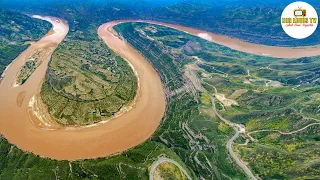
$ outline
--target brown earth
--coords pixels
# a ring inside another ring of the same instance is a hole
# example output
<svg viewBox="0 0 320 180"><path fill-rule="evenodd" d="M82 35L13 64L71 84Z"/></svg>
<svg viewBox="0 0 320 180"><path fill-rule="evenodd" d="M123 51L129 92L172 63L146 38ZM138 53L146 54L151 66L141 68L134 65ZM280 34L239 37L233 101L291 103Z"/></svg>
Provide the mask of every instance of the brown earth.
<svg viewBox="0 0 320 180"><path fill-rule="evenodd" d="M17 97L16 102L19 107L21 107L22 104L26 95L26 91L23 91L19 93Z"/></svg>

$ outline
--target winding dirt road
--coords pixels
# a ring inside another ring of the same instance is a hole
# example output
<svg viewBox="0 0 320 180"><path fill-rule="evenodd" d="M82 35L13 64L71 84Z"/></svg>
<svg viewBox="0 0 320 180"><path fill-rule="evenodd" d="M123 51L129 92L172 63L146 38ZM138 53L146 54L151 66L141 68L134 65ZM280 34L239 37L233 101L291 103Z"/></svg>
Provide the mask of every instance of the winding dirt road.
<svg viewBox="0 0 320 180"><path fill-rule="evenodd" d="M123 22L131 22L131 20L119 21L113 21L102 25L98 30L99 35L109 47L129 62L134 68L138 75L139 81L139 86L136 104L131 110L105 123L83 128L76 128L72 129L63 127L52 129L42 128L39 125L42 121L30 121L28 110L28 105L32 97L37 94L39 86L41 87L50 57L47 57L43 62L24 84L18 87L12 86L16 75L20 68L24 65L27 55L36 50L46 45L51 44L57 47L60 42L64 39L69 29L67 23L57 18L36 16L34 17L49 21L53 24L53 31L39 41L34 43L25 51L19 55L7 69L4 77L0 85L0 133L6 137L9 141L25 151L29 151L42 156L61 160L62 159L70 160L94 158L106 156L127 150L141 143L150 137L154 132L158 126L165 112L165 96L160 78L149 62L133 48L124 41L117 37L112 27ZM207 32L186 27L151 21L142 21L171 27L189 33L219 44L241 51L255 54L289 58L320 55L320 47L292 48L275 47L252 44L224 36L220 36Z"/></svg>
<svg viewBox="0 0 320 180"><path fill-rule="evenodd" d="M289 132L283 132L279 130L258 130L247 133L248 137L253 141L256 142L257 140L252 137L251 134L262 132L274 132L279 133L283 135L289 135L297 133L302 131L306 129L311 126L318 125L320 125L320 123L310 123L312 124L308 124L308 125L301 128L300 129Z"/></svg>

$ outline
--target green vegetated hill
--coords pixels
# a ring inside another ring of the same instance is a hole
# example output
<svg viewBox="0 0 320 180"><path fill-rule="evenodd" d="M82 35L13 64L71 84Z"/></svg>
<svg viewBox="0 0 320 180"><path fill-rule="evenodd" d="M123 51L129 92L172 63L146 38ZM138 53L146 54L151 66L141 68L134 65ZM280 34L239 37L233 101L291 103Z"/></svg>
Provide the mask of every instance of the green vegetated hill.
<svg viewBox="0 0 320 180"><path fill-rule="evenodd" d="M153 136L159 136L160 140L170 147L200 176L210 178L204 174L214 173L218 177L222 174L226 175L237 174L229 171L232 161L221 160L224 155L227 160L228 155L225 145L226 131L230 133L230 129L222 124L214 117L207 116L214 114L207 101L206 93L216 97L218 113L234 122L244 124L248 133L259 130L272 130L265 132L250 133L255 140L246 145L240 145L241 139L234 147L238 154L249 166L255 174L263 179L284 179L319 178L319 130L320 84L319 77L320 57L316 57L292 59L285 59L257 56L236 51L166 27L141 23L126 23L115 27L127 41L146 56L158 71L167 87L167 95L169 102L167 116L159 131ZM305 127L299 132L287 135L275 131L294 132ZM202 94L200 99L198 90L206 92ZM178 118L181 111L183 119ZM204 161L196 161L201 157ZM212 167L218 168L217 173ZM171 115L171 108L175 109ZM217 133L214 137L212 132ZM161 66L165 67L163 72Z"/></svg>
<svg viewBox="0 0 320 180"><path fill-rule="evenodd" d="M50 15L60 17L68 21L70 27L70 31L66 38L53 53L46 76L46 80L43 84L41 92L41 97L43 101L47 106L50 114L56 121L63 125L69 126L78 125L89 125L107 119L115 114L122 108L130 104L135 97L137 86L137 80L133 71L127 62L110 50L97 35L97 29L102 23L102 21L98 22L90 21L90 19L98 19L97 15L92 10L90 5L85 2L80 5L71 5L70 10L60 6L62 4L57 4L50 6L39 6L37 12L42 13L50 12ZM118 16L127 15L124 11L120 11ZM88 5L88 10L81 8L84 5ZM104 13L109 13L106 8ZM111 15L117 15L113 11ZM103 11L99 9L97 12ZM93 14L88 16L91 12Z"/></svg>
<svg viewBox="0 0 320 180"><path fill-rule="evenodd" d="M201 92L191 83L196 79L196 74L189 70L186 70L186 66L194 62L192 57L187 56L183 53L179 53L181 47L188 43L192 43L189 38L194 38L181 32L159 26L151 26L147 24L139 23L125 23L115 27L116 30L123 38L144 55L158 72L165 86L167 101L167 111L159 130L154 134L152 140L163 143L173 151L191 168L198 178L202 177L206 179L216 178L219 179L246 179L244 174L233 162L226 149L226 142L232 135L231 129L223 129L220 120L214 116L211 105L201 101ZM165 41L160 42L161 38Z"/></svg>
<svg viewBox="0 0 320 180"><path fill-rule="evenodd" d="M46 76L46 80L43 85L41 91L41 97L43 101L47 106L50 114L56 121L63 125L86 125L105 120L117 113L121 108L130 104L136 95L137 87L137 79L132 69L127 62L110 50L100 39L88 40L77 38L76 33L71 33L67 39L62 42L53 54ZM90 35L96 37L96 33Z"/></svg>
<svg viewBox="0 0 320 180"><path fill-rule="evenodd" d="M288 0L279 1L271 0L257 0L253 1L239 0L227 0L223 1L205 0L201 1L183 1L170 6L161 7L150 10L150 14L144 16L145 18L152 17L152 19L183 25L205 30L239 39L253 43L277 46L296 46L317 45L320 40L320 31L315 31L313 35L307 38L298 41L285 33L281 26L280 19L283 9L294 1ZM310 3L319 13L320 3L316 0L309 0L305 2Z"/></svg>
<svg viewBox="0 0 320 180"><path fill-rule="evenodd" d="M164 179L181 180L188 180L188 179L180 169L175 164L168 162L164 162L157 166L153 175L154 180L155 179Z"/></svg>
<svg viewBox="0 0 320 180"><path fill-rule="evenodd" d="M44 179L57 179L66 180L70 179L79 180L85 179L104 180L120 180L125 179L148 180L148 167L160 156L166 156L177 161L188 170L187 172L191 174L191 170L189 170L183 164L179 157L164 145L160 143L148 141L141 145L119 155L107 158L100 158L92 160L84 160L68 162L69 161L60 161L43 158L36 156L31 153L26 153L22 151L15 146L9 143L3 138L0 137L0 180L23 179L29 179L33 180Z"/></svg>
<svg viewBox="0 0 320 180"><path fill-rule="evenodd" d="M23 14L2 9L0 9L0 74L2 74L7 65L8 65L24 50L28 47L27 41L33 41L37 40L48 32L51 26L51 24L47 22L32 18L28 16Z"/></svg>

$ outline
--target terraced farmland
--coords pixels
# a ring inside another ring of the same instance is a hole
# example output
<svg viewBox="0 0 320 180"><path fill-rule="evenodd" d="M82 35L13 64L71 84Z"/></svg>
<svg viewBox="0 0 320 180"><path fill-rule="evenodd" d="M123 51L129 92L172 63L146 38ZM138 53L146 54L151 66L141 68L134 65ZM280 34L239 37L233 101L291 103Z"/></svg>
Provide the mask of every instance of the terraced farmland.
<svg viewBox="0 0 320 180"><path fill-rule="evenodd" d="M49 112L56 121L63 125L87 125L106 120L131 103L136 95L137 87L137 79L132 69L127 62L112 52L101 40L87 41L66 39L59 47L53 55L41 92L41 97Z"/></svg>

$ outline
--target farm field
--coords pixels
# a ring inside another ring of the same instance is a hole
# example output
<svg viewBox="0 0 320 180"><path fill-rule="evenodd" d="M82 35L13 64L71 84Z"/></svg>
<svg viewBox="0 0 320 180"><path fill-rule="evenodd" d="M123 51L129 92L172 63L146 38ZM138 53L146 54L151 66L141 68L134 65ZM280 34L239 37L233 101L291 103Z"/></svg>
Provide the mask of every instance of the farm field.
<svg viewBox="0 0 320 180"><path fill-rule="evenodd" d="M41 98L46 106L51 117L60 124L64 126L75 126L88 125L106 120L114 115L123 108L129 105L135 97L137 89L137 79L132 69L127 62L110 50L101 40L97 39L93 41L67 39L57 48L53 55L46 76L46 80L43 85L41 91Z"/></svg>

